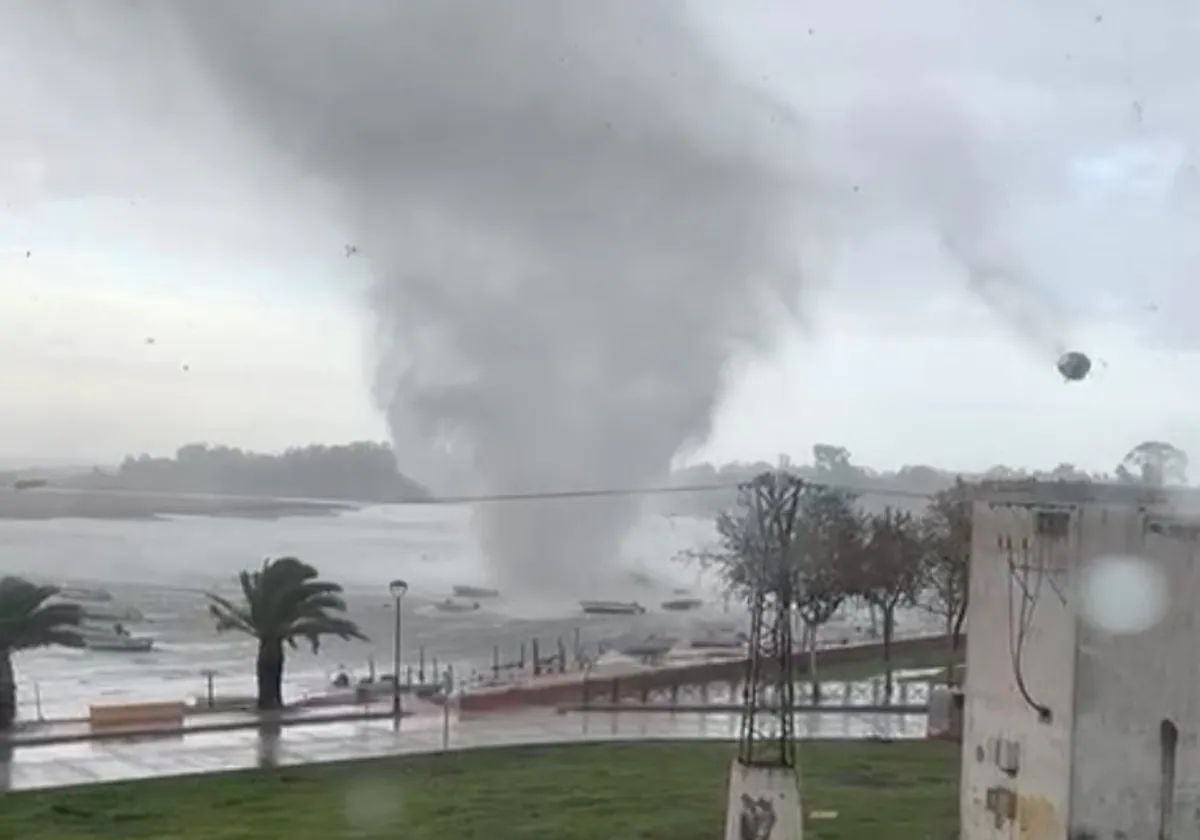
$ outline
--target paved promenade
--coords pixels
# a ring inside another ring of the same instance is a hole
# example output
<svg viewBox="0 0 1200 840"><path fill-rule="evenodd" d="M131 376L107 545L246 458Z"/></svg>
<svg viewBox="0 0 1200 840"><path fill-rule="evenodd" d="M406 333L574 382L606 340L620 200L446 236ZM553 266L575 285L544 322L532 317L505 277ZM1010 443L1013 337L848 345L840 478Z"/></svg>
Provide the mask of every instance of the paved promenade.
<svg viewBox="0 0 1200 840"><path fill-rule="evenodd" d="M393 720L378 718L351 720L292 720L283 725L264 723L246 728L246 721L211 717L207 723L237 725L233 728L165 735L126 735L101 739L41 738L40 743L0 742L0 790L36 789L109 781L291 765L500 746L622 740L734 739L737 734L737 713L587 712L561 714L548 709L449 718L448 727L439 709L422 703L396 727ZM924 714L884 714L868 712L797 712L796 732L806 739L872 738L903 739L924 737L926 722ZM65 724L59 734L68 735L75 731Z"/></svg>

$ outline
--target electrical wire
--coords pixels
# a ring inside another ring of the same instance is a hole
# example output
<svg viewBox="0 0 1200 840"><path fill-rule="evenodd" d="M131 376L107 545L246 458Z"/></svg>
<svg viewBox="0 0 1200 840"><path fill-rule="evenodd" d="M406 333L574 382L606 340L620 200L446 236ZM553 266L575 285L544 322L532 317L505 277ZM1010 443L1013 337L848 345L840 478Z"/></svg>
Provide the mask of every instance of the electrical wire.
<svg viewBox="0 0 1200 840"><path fill-rule="evenodd" d="M1010 653L1014 677L1019 692L1027 704L1037 712L1040 720L1047 722L1053 717L1051 709L1033 698L1024 679L1022 660L1024 645L1031 627L1045 577L1044 565L1038 568L1032 592L1029 585L1030 568L1028 562L1024 563L1020 575L1013 558L1014 553L1010 543L1008 550L1008 627ZM1021 587L1021 602L1014 635L1014 617L1013 613L1014 583ZM1024 560L1028 560L1026 547Z"/></svg>
<svg viewBox="0 0 1200 840"><path fill-rule="evenodd" d="M629 496L645 496L738 490L746 482L739 482L636 488L596 488L590 489L430 497L425 499L391 503L380 503L386 505L426 505L496 503L521 501L560 500ZM936 494L887 488L860 487L804 480L807 486L859 495L879 495L920 499L931 499Z"/></svg>
<svg viewBox="0 0 1200 840"><path fill-rule="evenodd" d="M733 491L743 486L746 482L721 482L715 483L668 486L597 488L437 496L401 501L366 501L339 499L249 496L244 494L203 493L182 491L141 491L63 487L45 488L39 492L68 493L84 495L157 496L164 498L189 498L263 501L267 500L338 504L356 503L377 506L421 505L426 506L560 500L575 500L595 498L648 496ZM859 496L869 495L931 500L936 494L890 488L865 487L825 482L810 481L805 479L804 483L810 487L841 492Z"/></svg>

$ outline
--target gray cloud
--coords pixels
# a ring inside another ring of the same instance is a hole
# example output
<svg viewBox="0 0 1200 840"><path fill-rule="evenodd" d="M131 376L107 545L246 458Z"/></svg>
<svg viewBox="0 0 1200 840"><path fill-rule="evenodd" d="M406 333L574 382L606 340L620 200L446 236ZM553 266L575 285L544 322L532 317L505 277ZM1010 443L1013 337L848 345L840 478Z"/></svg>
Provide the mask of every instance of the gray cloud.
<svg viewBox="0 0 1200 840"><path fill-rule="evenodd" d="M212 3L179 5L181 19L216 79L269 141L332 183L359 230L357 243L380 277L373 300L379 321L379 394L404 452L414 440L438 443L450 462L469 463L481 489L496 492L644 485L662 477L680 446L704 439L721 390L723 366L739 348L765 344L767 314L794 301L799 279L798 200L805 195L793 165L798 137L786 114L761 95L734 83L674 2L646 0L598 4L556 1L508 3L431 0L405 3ZM479 525L485 549L503 574L530 586L588 591L604 578L635 509L633 502L502 505L480 508Z"/></svg>
<svg viewBox="0 0 1200 840"><path fill-rule="evenodd" d="M792 6L749 0L735 4L690 3L707 25L698 36L677 4L419 3L0 3L0 53L22 76L0 91L8 119L0 128L0 184L67 195L116 189L246 209L247 192L277 193L283 239L311 240L312 203L288 179L322 180L339 198L335 227L355 229L361 258L377 272L377 388L408 466L425 460L427 475L478 463L488 488L650 480L668 449L702 436L730 349L760 343L771 298L795 299L797 252L810 264L808 242L827 235L858 257L847 298L854 313L911 306L917 324L923 297L973 287L1039 353L1073 341L1077 326L1098 317L1135 325L1183 348L1195 347L1195 168L1200 116L1195 107L1197 9L1179 0L1129 7L1070 0L1025 13L1005 5L923 0L864 13L830 1ZM707 47L724 48L748 81L787 100L802 122L733 81ZM548 516L515 508L488 515L527 534ZM625 511L596 519L578 506L579 526L616 534ZM230 136L235 123L242 137L258 135L252 164ZM457 456L432 458L430 440ZM513 557L529 546L513 537Z"/></svg>

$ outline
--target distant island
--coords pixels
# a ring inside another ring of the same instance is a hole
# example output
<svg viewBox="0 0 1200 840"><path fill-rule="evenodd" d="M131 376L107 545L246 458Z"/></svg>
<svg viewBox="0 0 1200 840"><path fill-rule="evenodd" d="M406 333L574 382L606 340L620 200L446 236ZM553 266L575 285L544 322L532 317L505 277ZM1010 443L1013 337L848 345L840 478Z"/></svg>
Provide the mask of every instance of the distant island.
<svg viewBox="0 0 1200 840"><path fill-rule="evenodd" d="M392 448L384 443L358 442L343 445L294 447L280 454L263 454L201 443L182 446L173 457L129 456L116 468L66 471L61 468L0 470L0 519L97 518L139 518L170 514L261 517L329 515L361 505L429 501L430 490L398 469ZM957 480L1038 478L1053 481L1152 481L1156 473L1174 483L1186 482L1187 455L1164 442L1147 441L1131 449L1113 473L1091 473L1064 462L1049 470L1028 470L999 465L978 473L958 473L925 465L907 465L885 472L854 463L847 448L821 443L812 448L811 463L795 464L783 455L776 464L761 462L700 463L673 470L663 484L683 492L659 494L646 499L645 510L668 516L712 517L736 504L738 484L781 465L808 481L841 487L856 494L860 508L873 513L890 506L919 512L927 502L926 497L953 486ZM535 488L551 492L577 488Z"/></svg>
<svg viewBox="0 0 1200 840"><path fill-rule="evenodd" d="M332 446L316 445L292 448L280 454L261 454L230 447L196 443L180 447L174 457L130 456L114 469L95 468L88 472L52 475L35 469L0 472L0 518L43 519L66 517L105 518L144 518L167 514L263 517L332 514L358 505L428 500L428 490L398 470L391 446L371 441Z"/></svg>
<svg viewBox="0 0 1200 840"><path fill-rule="evenodd" d="M231 447L194 443L179 448L173 458L142 456L126 458L113 472L100 469L59 482L60 486L88 489L173 492L314 499L374 503L416 501L428 498L427 489L398 470L392 448L384 443L357 442L343 445L315 445L291 448L280 454L262 454Z"/></svg>

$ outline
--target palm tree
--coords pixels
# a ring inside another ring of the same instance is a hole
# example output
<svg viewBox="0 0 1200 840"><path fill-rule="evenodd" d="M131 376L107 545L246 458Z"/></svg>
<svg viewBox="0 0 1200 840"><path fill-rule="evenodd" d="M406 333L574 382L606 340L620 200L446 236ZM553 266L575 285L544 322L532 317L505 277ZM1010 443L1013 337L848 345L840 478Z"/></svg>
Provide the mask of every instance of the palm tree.
<svg viewBox="0 0 1200 840"><path fill-rule="evenodd" d="M282 707L281 687L284 662L284 643L295 649L297 637L309 640L315 653L318 649L320 635L335 635L345 639L353 638L366 639L353 621L330 613L344 613L347 607L339 594L343 589L338 584L317 580L318 570L294 557L264 560L261 569L253 572L242 571L239 576L245 603L238 605L213 593L208 594L210 611L217 621L217 631L238 630L258 639L257 673L258 709L277 709Z"/></svg>
<svg viewBox="0 0 1200 840"><path fill-rule="evenodd" d="M0 730L10 729L16 716L16 687L11 655L16 651L55 644L76 647L82 646L82 640L75 629L82 619L82 608L74 603L45 603L59 592L57 587L36 585L22 578L9 576L0 579Z"/></svg>

